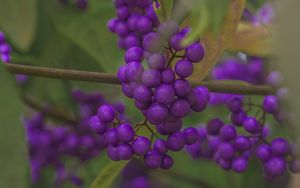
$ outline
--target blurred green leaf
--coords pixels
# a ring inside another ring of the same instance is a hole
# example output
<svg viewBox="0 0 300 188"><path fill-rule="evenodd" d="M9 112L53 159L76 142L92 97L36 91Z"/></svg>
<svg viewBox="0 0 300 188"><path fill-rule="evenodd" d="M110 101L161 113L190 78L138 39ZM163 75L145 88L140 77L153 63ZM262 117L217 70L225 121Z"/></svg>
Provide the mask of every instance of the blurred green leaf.
<svg viewBox="0 0 300 188"><path fill-rule="evenodd" d="M22 104L18 96L18 90L15 84L15 78L6 70L4 66L0 62L0 83L1 87L0 98L0 121L1 119L0 128L0 164L1 168L0 173L0 187L3 188L23 188L26 181L27 153L25 145L24 129L20 122L20 118L22 110Z"/></svg>
<svg viewBox="0 0 300 188"><path fill-rule="evenodd" d="M256 11L264 5L268 0L248 0L247 3L247 8L251 10L252 11Z"/></svg>
<svg viewBox="0 0 300 188"><path fill-rule="evenodd" d="M35 35L36 23L36 8L37 0L0 0L0 28L4 30L7 34L16 48L17 48L23 52L27 52L31 45Z"/></svg>
<svg viewBox="0 0 300 188"><path fill-rule="evenodd" d="M158 9L155 5L154 8L156 13L160 21L161 22L162 22L169 19L171 17L173 8L174 0L159 0L160 7L159 5Z"/></svg>
<svg viewBox="0 0 300 188"><path fill-rule="evenodd" d="M118 47L116 40L117 37L110 33L106 27L106 22L114 16L114 9L111 1L99 1L93 0L89 2L89 9L84 12L80 12L75 10L71 7L64 7L63 9L53 2L52 1L47 3L48 11L55 26L60 33L66 38L97 60L97 61L105 71L116 72L118 67L121 63L122 58L122 51Z"/></svg>
<svg viewBox="0 0 300 188"><path fill-rule="evenodd" d="M127 164L129 162L127 161L119 161L117 162L111 161L102 169L94 181L91 186L91 188L109 188L112 184L115 179Z"/></svg>
<svg viewBox="0 0 300 188"><path fill-rule="evenodd" d="M190 25L192 29L191 33L188 36L185 40L184 43L186 45L194 41L199 39L204 33L207 29L211 29L214 33L214 34L218 34L222 25L224 18L228 8L229 2L229 0L196 0L198 1L192 0L188 0L187 4L192 4L188 7L190 7Z"/></svg>

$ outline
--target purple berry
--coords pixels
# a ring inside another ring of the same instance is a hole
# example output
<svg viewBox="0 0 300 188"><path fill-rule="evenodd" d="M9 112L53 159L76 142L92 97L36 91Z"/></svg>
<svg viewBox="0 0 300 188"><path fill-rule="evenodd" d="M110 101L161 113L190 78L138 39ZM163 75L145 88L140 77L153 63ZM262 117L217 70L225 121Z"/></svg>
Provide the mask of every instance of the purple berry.
<svg viewBox="0 0 300 188"><path fill-rule="evenodd" d="M113 107L109 105L102 105L98 110L97 115L100 121L104 123L108 123L113 121L115 116L115 111Z"/></svg>
<svg viewBox="0 0 300 188"><path fill-rule="evenodd" d="M167 144L168 148L172 151L178 151L182 150L185 144L185 138L184 134L180 132L177 132L173 134L169 136L168 135Z"/></svg>
<svg viewBox="0 0 300 188"><path fill-rule="evenodd" d="M154 124L158 124L162 122L167 118L168 114L168 110L164 105L160 105L160 104L155 103L151 105L147 112L147 117L150 122Z"/></svg>
<svg viewBox="0 0 300 188"><path fill-rule="evenodd" d="M149 70L145 70L142 76L142 81L145 86L150 87L156 87L160 85L161 81L161 75L159 71L151 69L147 69Z"/></svg>
<svg viewBox="0 0 300 188"><path fill-rule="evenodd" d="M147 167L151 169L159 168L161 165L163 156L157 152L155 151L151 151L147 153L144 157L144 162L146 166Z"/></svg>
<svg viewBox="0 0 300 188"><path fill-rule="evenodd" d="M272 96L267 96L264 98L263 105L263 109L267 112L273 114L279 111L279 104L277 98L278 97Z"/></svg>
<svg viewBox="0 0 300 188"><path fill-rule="evenodd" d="M134 138L135 134L134 130L132 126L128 124L122 124L117 127L117 132L118 140L125 142L129 142L130 141Z"/></svg>
<svg viewBox="0 0 300 188"><path fill-rule="evenodd" d="M148 138L144 137L139 137L135 139L132 143L132 147L134 151L135 154L142 156L149 152L151 145L151 143Z"/></svg>
<svg viewBox="0 0 300 188"><path fill-rule="evenodd" d="M172 114L173 115L177 117L182 118L189 114L190 110L191 110L190 107L189 103L186 100L182 99L176 99L172 104L170 108L170 110Z"/></svg>
<svg viewBox="0 0 300 188"><path fill-rule="evenodd" d="M244 151L249 150L251 147L251 142L247 137L243 136L238 136L235 140L234 144L237 150Z"/></svg>
<svg viewBox="0 0 300 188"><path fill-rule="evenodd" d="M290 150L290 146L288 142L285 139L281 138L278 138L274 139L271 143L271 150L274 154L279 155L283 155L287 154Z"/></svg>
<svg viewBox="0 0 300 188"><path fill-rule="evenodd" d="M96 133L101 135L105 133L106 129L106 125L100 121L98 117L97 116L93 116L89 121L89 126L91 130L96 132Z"/></svg>
<svg viewBox="0 0 300 188"><path fill-rule="evenodd" d="M232 165L231 166L234 171L238 173L242 173L246 171L248 166L248 160L246 158L242 157L237 157L239 158L235 158L232 162Z"/></svg>
<svg viewBox="0 0 300 188"><path fill-rule="evenodd" d="M164 155L162 159L161 166L162 169L169 169L173 166L174 162L172 157L168 155Z"/></svg>
<svg viewBox="0 0 300 188"><path fill-rule="evenodd" d="M196 63L199 62L203 59L204 55L204 50L203 46L199 43L195 43L186 48L185 52L186 54L187 59L192 62Z"/></svg>
<svg viewBox="0 0 300 188"><path fill-rule="evenodd" d="M197 142L199 138L199 134L197 130L194 128L191 127L189 128L184 129L183 133L185 138L185 142L188 146L189 145L193 144Z"/></svg>
<svg viewBox="0 0 300 188"><path fill-rule="evenodd" d="M232 140L236 138L237 134L237 132L234 126L230 125L227 125L223 126L220 130L219 134L222 139L226 141Z"/></svg>
<svg viewBox="0 0 300 188"><path fill-rule="evenodd" d="M157 139L154 143L153 148L154 150L162 154L166 154L168 151L167 142L165 140L161 139Z"/></svg>
<svg viewBox="0 0 300 188"><path fill-rule="evenodd" d="M210 120L207 124L206 129L208 134L212 135L216 135L220 133L219 132L221 128L224 124L223 123L219 118L217 118Z"/></svg>
<svg viewBox="0 0 300 188"><path fill-rule="evenodd" d="M125 59L126 63L129 63L133 61L141 62L143 59L143 50L141 48L137 47L132 47L128 49L125 54Z"/></svg>
<svg viewBox="0 0 300 188"><path fill-rule="evenodd" d="M266 144L262 144L258 146L256 150L256 155L260 160L265 161L269 160L271 158L272 154L270 147Z"/></svg>
<svg viewBox="0 0 300 188"><path fill-rule="evenodd" d="M163 84L159 86L155 91L155 98L156 102L162 104L166 105L171 104L174 100L175 96L175 92L173 87L172 86L172 85L167 84Z"/></svg>
<svg viewBox="0 0 300 188"><path fill-rule="evenodd" d="M260 132L261 128L261 127L260 123L255 119L257 118L251 117L246 117L243 122L243 126L246 131L253 134L258 133Z"/></svg>
<svg viewBox="0 0 300 188"><path fill-rule="evenodd" d="M182 78L186 78L190 76L193 72L193 64L189 61L185 60L181 60L177 62L175 66L175 71L178 76Z"/></svg>

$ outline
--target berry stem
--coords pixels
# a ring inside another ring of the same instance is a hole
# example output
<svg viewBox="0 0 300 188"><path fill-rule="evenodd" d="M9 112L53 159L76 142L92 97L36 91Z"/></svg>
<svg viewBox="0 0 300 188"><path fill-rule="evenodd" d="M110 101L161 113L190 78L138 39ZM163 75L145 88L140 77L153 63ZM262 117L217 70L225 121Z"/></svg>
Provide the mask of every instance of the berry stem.
<svg viewBox="0 0 300 188"><path fill-rule="evenodd" d="M15 64L4 64L10 72L17 74L21 74L35 76L52 78L57 79L73 80L80 81L92 82L112 84L117 85L121 85L115 74L110 73L94 72L73 70L53 68L40 67L36 66L25 65ZM204 81L200 82L191 80L190 82L193 87L204 86L208 88L211 92L222 93L238 94L247 95L269 95L275 93L275 89L270 86L264 85L241 84L233 83L227 83L215 81Z"/></svg>
<svg viewBox="0 0 300 188"><path fill-rule="evenodd" d="M23 102L28 106L38 111L43 113L48 116L58 120L60 120L67 123L71 123L73 124L78 122L78 121L73 115L66 111L60 109L52 108L54 107L45 106L40 104L31 97L28 97L30 96L24 94L22 97Z"/></svg>

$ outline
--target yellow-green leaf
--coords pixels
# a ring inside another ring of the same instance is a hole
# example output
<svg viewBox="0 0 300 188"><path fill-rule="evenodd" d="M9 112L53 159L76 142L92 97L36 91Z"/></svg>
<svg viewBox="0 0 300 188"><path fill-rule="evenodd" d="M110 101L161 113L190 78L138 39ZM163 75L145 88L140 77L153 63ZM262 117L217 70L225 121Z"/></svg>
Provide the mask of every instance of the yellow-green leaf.
<svg viewBox="0 0 300 188"><path fill-rule="evenodd" d="M271 32L272 30L270 26L266 26L262 25L258 26L253 26L251 23L241 22L238 27L237 31L234 36L229 42L228 40L227 48L228 50L233 51L240 51L246 53L250 55L259 56L266 56L271 54L274 41L274 33Z"/></svg>
<svg viewBox="0 0 300 188"><path fill-rule="evenodd" d="M188 6L190 9L190 25L192 29L191 33L188 36L184 41L184 45L186 45L196 40L198 40L209 28L216 36L219 32L221 27L228 8L229 0L196 0L198 1L192 0L187 0L186 4L187 3L191 4L193 6Z"/></svg>
<svg viewBox="0 0 300 188"><path fill-rule="evenodd" d="M100 172L96 178L93 182L90 188L110 188L112 184L115 179L126 165L128 164L128 161L122 161L116 162L112 161L106 165Z"/></svg>
<svg viewBox="0 0 300 188"><path fill-rule="evenodd" d="M4 30L4 31L11 40L15 47L24 52L28 51L31 45L35 35L36 23L36 19L37 9L36 11L37 4L37 0L0 0L0 28Z"/></svg>

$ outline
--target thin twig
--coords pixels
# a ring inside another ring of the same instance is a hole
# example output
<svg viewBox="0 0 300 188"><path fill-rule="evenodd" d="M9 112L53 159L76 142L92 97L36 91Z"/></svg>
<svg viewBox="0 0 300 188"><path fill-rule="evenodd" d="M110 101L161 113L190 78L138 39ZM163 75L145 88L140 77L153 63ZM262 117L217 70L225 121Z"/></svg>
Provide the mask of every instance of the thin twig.
<svg viewBox="0 0 300 188"><path fill-rule="evenodd" d="M38 111L43 113L48 116L58 120L65 121L63 122L75 124L78 123L77 119L71 114L69 114L69 112L58 109L56 109L43 105L40 104L35 100L31 97L27 95L22 95L22 99L25 104L30 107Z"/></svg>
<svg viewBox="0 0 300 188"><path fill-rule="evenodd" d="M119 85L121 84L115 74L109 73L82 71L64 69L52 68L41 67L25 65L15 64L5 64L9 71L16 74L22 74L35 76L52 78L59 79L71 80L91 82L103 83ZM249 95L268 95L273 94L276 92L272 87L265 85L239 84L240 83L227 83L215 81L204 81L200 82L190 81L190 82L193 87L200 86L204 86L208 88L211 92L222 93L238 94Z"/></svg>

